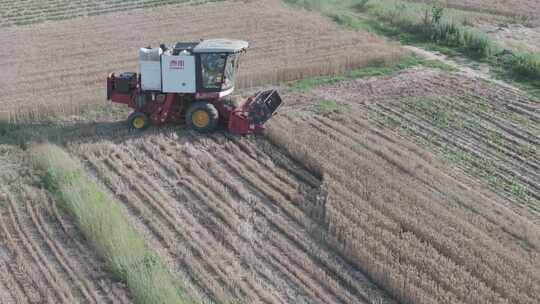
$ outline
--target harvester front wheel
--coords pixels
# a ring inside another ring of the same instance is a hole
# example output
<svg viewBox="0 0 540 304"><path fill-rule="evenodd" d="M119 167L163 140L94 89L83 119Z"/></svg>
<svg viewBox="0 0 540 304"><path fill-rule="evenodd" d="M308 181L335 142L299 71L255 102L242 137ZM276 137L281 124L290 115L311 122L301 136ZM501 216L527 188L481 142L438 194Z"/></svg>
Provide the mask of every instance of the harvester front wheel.
<svg viewBox="0 0 540 304"><path fill-rule="evenodd" d="M150 120L148 116L144 113L140 112L133 112L128 118L128 124L130 128L130 129L137 130L143 130L147 128L150 124Z"/></svg>
<svg viewBox="0 0 540 304"><path fill-rule="evenodd" d="M202 132L210 132L216 129L219 121L219 115L217 110L213 104L206 102L196 102L191 105L187 111L186 116L186 120L189 127L197 131Z"/></svg>

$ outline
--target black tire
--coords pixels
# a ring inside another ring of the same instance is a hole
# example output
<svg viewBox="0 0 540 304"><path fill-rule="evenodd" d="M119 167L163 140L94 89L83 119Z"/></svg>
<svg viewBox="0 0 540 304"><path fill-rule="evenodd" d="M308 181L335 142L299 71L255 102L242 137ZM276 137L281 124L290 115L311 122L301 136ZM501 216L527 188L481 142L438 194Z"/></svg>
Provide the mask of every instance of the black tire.
<svg viewBox="0 0 540 304"><path fill-rule="evenodd" d="M217 127L219 122L219 114L215 106L210 103L206 102L194 102L188 109L186 113L186 120L188 127L199 132L205 133L214 131ZM197 116L202 115L204 116L202 112L206 113L207 117L206 116L207 120L205 119L197 121Z"/></svg>
<svg viewBox="0 0 540 304"><path fill-rule="evenodd" d="M140 112L134 112L129 115L129 116L127 121L128 125L131 130L143 130L149 127L150 125L150 120L147 114Z"/></svg>

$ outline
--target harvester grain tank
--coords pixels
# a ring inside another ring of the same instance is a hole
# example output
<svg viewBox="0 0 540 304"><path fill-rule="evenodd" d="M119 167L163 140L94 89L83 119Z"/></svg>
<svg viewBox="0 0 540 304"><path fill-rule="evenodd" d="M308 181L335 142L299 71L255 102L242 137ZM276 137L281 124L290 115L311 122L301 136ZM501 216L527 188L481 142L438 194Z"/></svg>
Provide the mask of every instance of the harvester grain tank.
<svg viewBox="0 0 540 304"><path fill-rule="evenodd" d="M129 127L135 129L143 129L152 124L158 125L169 122L185 123L193 129L203 132L214 131L221 123L233 134L249 134L262 132L264 123L274 115L283 102L276 90L262 91L243 100L231 97L235 87L240 58L248 50L248 43L240 40L218 39L211 39L198 42L178 43L170 47L163 45L157 48L146 47L139 50L139 73L127 72L116 75L112 72L107 79L107 99L113 102L125 104L134 110L128 118Z"/></svg>

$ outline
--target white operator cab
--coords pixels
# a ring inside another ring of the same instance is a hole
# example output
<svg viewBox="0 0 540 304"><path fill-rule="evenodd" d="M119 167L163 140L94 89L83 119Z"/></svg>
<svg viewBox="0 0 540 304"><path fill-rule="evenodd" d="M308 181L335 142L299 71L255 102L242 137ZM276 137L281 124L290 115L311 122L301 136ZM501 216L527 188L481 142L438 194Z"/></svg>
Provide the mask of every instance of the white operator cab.
<svg viewBox="0 0 540 304"><path fill-rule="evenodd" d="M143 48L139 51L140 56L141 90L146 91L160 91L166 93L217 93L221 97L231 94L234 89L240 54L248 48L248 43L244 41L224 39L210 39L192 43L176 43L173 48L167 48L162 45L160 48Z"/></svg>

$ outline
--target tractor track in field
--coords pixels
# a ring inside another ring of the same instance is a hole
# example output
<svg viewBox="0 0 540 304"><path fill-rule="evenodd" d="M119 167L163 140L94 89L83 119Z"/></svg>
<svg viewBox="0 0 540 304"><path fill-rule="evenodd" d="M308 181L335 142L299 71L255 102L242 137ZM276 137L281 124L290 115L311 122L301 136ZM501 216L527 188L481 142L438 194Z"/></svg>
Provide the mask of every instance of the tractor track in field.
<svg viewBox="0 0 540 304"><path fill-rule="evenodd" d="M176 240L170 240L194 255L193 260L187 260L181 255L169 252L164 254L185 261L172 268L182 276L192 277L187 284L199 283L195 288L202 292L201 298L221 301L229 297L264 303L290 302L329 303L351 303L368 302L373 298L382 296L358 270L313 237L311 230L317 225L306 213L310 202L302 201L306 191L313 191L313 184L320 185L316 178L296 165L289 169L285 168L291 161L268 143L259 145L249 140L216 134L201 138L187 134L180 139L185 144L160 136L119 145L103 144L96 147L83 145L73 149L89 162L92 171L126 204L138 204L138 208L149 208L148 212L131 212L133 220L142 221L137 227L147 230L153 223L148 217L157 219L162 230L152 229L155 234L163 234L164 226L177 227ZM205 270L222 279L218 282L200 277ZM187 270L197 264L208 268ZM264 149L273 149L278 156L268 154ZM182 239L192 230L197 231L188 239ZM184 217L173 216L181 212ZM226 286L223 291L217 286ZM275 166L273 159L279 159Z"/></svg>
<svg viewBox="0 0 540 304"><path fill-rule="evenodd" d="M87 246L82 245L78 231L66 220L66 216L57 210L56 203L45 190L37 188L32 180L27 178L30 169L23 166L15 170L4 171L0 176L3 185L0 188L0 252L0 267L3 271L0 281L3 285L8 287L6 294L0 294L0 302L7 303L132 303L124 288L112 282L100 269L103 267Z"/></svg>

